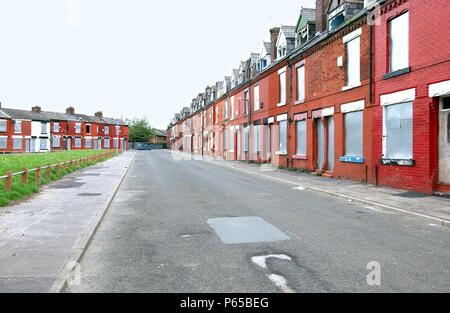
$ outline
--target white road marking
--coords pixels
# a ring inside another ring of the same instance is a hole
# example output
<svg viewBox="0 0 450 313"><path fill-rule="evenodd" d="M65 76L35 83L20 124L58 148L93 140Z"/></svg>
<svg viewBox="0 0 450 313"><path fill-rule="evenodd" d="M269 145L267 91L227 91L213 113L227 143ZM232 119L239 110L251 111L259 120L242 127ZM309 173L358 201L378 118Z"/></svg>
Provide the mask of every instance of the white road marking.
<svg viewBox="0 0 450 313"><path fill-rule="evenodd" d="M287 260L291 261L292 260L289 256L282 254L271 254L267 255L261 256L256 256L252 257L252 262L256 264L262 268L267 269L266 260L266 259L271 258L276 258L280 259Z"/></svg>
<svg viewBox="0 0 450 313"><path fill-rule="evenodd" d="M299 187L293 187L294 190L306 190L306 188L302 186L297 186Z"/></svg>
<svg viewBox="0 0 450 313"><path fill-rule="evenodd" d="M294 291L287 286L287 282L285 278L282 276L275 274L272 274L268 275L268 277L276 286L280 287L283 292L286 293L294 293Z"/></svg>

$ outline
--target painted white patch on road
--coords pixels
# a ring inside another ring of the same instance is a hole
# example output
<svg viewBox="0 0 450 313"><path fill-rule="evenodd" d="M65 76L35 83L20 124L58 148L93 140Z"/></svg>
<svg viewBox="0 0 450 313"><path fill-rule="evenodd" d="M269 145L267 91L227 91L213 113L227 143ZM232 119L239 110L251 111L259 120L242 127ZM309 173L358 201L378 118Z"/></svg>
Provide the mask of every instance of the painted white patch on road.
<svg viewBox="0 0 450 313"><path fill-rule="evenodd" d="M252 257L252 262L256 264L262 268L267 269L266 260L269 258L276 258L284 260L288 260L291 261L291 259L289 256L282 254L269 254L271 255L258 256Z"/></svg>
<svg viewBox="0 0 450 313"><path fill-rule="evenodd" d="M294 190L306 190L306 188L302 186L297 186L299 187L293 187Z"/></svg>
<svg viewBox="0 0 450 313"><path fill-rule="evenodd" d="M287 286L287 282L285 278L282 276L275 274L271 274L267 276L269 277L268 278L285 293L294 293L294 291Z"/></svg>
<svg viewBox="0 0 450 313"><path fill-rule="evenodd" d="M376 212L388 214L394 214L392 213L379 209L369 206L362 206L365 208Z"/></svg>

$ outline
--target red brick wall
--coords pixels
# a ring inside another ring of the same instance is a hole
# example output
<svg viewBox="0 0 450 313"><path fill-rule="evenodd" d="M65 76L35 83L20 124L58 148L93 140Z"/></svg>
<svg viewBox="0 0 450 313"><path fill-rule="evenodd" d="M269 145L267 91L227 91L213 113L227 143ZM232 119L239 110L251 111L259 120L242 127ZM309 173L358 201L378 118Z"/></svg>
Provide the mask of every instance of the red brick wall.
<svg viewBox="0 0 450 313"><path fill-rule="evenodd" d="M447 22L450 11L447 0L437 0L424 3L418 0L401 1L397 0L388 2L382 9L381 24L374 26L374 70L375 90L373 120L373 156L374 164L378 169L378 184L383 185L425 192L431 192L436 182L437 176L437 134L436 130L438 105L437 99L428 98L428 85L437 82L450 79L450 41L442 38L450 38L450 29ZM382 156L382 127L383 111L380 105L380 96L386 94L416 87L416 98L413 102L413 157L416 166L404 166L380 165L378 161ZM409 11L409 64L411 72L400 76L384 80L382 76L388 72L388 20L406 11ZM373 182L377 178L373 177Z"/></svg>

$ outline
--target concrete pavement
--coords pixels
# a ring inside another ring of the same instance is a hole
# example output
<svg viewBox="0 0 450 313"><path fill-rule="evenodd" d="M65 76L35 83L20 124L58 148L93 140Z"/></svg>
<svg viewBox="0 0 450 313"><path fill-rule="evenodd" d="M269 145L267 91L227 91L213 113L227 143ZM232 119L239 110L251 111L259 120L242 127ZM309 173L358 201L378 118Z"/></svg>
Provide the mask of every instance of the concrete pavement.
<svg viewBox="0 0 450 313"><path fill-rule="evenodd" d="M450 252L448 248L450 228L438 226L422 218L375 209L341 198L300 188L279 180L275 181L219 165L164 151L138 152L81 262L81 284L71 285L68 291L75 292L328 292L450 292ZM381 265L381 285L367 284L368 266L374 261Z"/></svg>
<svg viewBox="0 0 450 313"><path fill-rule="evenodd" d="M0 208L0 292L48 292L55 282L67 261L83 252L88 239L110 201L134 155L131 151L125 153L101 163L81 169L58 180L43 186L41 192L34 195L29 199L17 205Z"/></svg>

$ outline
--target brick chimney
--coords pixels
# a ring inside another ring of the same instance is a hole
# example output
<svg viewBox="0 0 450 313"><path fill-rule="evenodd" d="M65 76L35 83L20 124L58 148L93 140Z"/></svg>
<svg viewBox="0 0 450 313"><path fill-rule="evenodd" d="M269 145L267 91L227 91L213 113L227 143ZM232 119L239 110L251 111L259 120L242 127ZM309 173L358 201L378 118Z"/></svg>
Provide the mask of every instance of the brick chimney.
<svg viewBox="0 0 450 313"><path fill-rule="evenodd" d="M323 33L323 32L327 30L327 8L330 1L331 0L316 0L316 33L319 32Z"/></svg>
<svg viewBox="0 0 450 313"><path fill-rule="evenodd" d="M98 111L96 112L95 112L94 116L98 118L102 118L103 116L102 111Z"/></svg>
<svg viewBox="0 0 450 313"><path fill-rule="evenodd" d="M66 109L66 113L69 114L74 115L75 111L74 107L72 106L71 106Z"/></svg>
<svg viewBox="0 0 450 313"><path fill-rule="evenodd" d="M275 27L275 28L270 29L270 35L271 51L271 55L272 63L277 57L277 49L276 45L280 29L279 27Z"/></svg>
<svg viewBox="0 0 450 313"><path fill-rule="evenodd" d="M35 112L40 113L41 111L41 107L39 106L36 106L32 107L32 112Z"/></svg>

